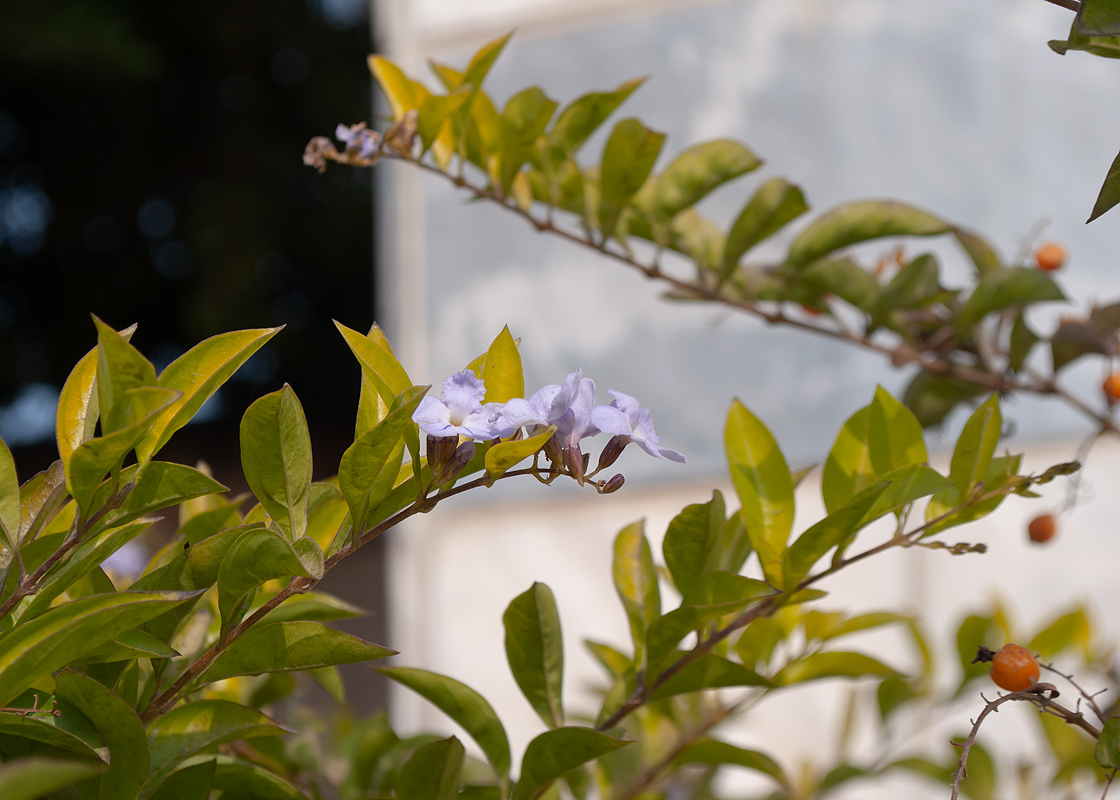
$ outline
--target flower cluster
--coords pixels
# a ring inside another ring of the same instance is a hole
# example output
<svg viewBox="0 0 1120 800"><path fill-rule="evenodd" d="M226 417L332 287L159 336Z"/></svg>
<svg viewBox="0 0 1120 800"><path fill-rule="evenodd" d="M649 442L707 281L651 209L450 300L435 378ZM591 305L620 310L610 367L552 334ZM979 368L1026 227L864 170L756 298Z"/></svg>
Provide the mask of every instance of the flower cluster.
<svg viewBox="0 0 1120 800"><path fill-rule="evenodd" d="M648 409L643 409L634 397L612 389L608 391L614 398L609 405L595 405L595 384L578 370L568 375L562 384L545 386L528 398L514 398L505 403L484 403L485 384L469 369L446 378L440 398L424 397L412 418L428 436L428 457L437 485L453 478L473 455L476 442L514 437L524 431L530 435L541 428L556 425L556 431L543 450L554 464L561 465L579 482L583 483L589 458L581 452L580 441L603 432L613 435L600 457L595 473L610 466L629 442L635 443L651 456L685 463L685 457L677 451L661 446Z"/></svg>

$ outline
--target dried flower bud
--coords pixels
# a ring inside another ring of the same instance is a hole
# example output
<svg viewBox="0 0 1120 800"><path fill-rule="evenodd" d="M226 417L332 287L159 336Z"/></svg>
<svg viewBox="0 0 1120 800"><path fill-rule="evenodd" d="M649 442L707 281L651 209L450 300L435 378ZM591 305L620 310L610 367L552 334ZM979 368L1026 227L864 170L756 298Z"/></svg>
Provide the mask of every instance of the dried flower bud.
<svg viewBox="0 0 1120 800"><path fill-rule="evenodd" d="M339 154L333 143L327 137L317 136L309 140L303 155L303 163L314 168L321 173L325 171L327 159L336 160Z"/></svg>
<svg viewBox="0 0 1120 800"><path fill-rule="evenodd" d="M405 113L402 118L387 129L384 135L384 144L402 155L407 156L411 154L414 141L418 131L418 112L415 108Z"/></svg>

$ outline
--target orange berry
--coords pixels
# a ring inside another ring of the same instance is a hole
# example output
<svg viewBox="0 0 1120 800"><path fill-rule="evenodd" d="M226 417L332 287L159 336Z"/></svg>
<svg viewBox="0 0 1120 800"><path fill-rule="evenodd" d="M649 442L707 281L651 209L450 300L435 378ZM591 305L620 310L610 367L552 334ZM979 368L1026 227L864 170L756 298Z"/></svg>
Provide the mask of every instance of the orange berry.
<svg viewBox="0 0 1120 800"><path fill-rule="evenodd" d="M1105 379L1102 385L1102 389L1109 403L1113 404L1120 400L1120 373L1113 372Z"/></svg>
<svg viewBox="0 0 1120 800"><path fill-rule="evenodd" d="M985 647L981 646L973 663L990 661L992 665L990 675L997 686L1007 691L1015 692L1028 690L1037 683L1040 675L1040 669L1037 661L1030 651L1020 645L1011 643L1006 645L996 653Z"/></svg>
<svg viewBox="0 0 1120 800"><path fill-rule="evenodd" d="M1052 515L1048 514L1043 514L1032 520L1028 525L1028 533L1031 541L1038 544L1044 543L1052 538L1056 531L1056 523Z"/></svg>
<svg viewBox="0 0 1120 800"><path fill-rule="evenodd" d="M1060 245L1053 242L1049 242L1042 245L1035 253L1035 258L1039 269L1048 272L1054 271L1062 267L1066 259L1066 250Z"/></svg>

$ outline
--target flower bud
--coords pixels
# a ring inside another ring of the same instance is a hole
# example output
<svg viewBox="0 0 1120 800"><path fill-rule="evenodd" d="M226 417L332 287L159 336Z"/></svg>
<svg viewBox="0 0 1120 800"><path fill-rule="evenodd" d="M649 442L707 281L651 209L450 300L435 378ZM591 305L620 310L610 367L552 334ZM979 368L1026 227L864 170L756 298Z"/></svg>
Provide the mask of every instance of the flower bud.
<svg viewBox="0 0 1120 800"><path fill-rule="evenodd" d="M569 473L577 482L582 487L588 461L588 457L583 454L578 446L573 447L564 448L563 452L564 458L563 462Z"/></svg>
<svg viewBox="0 0 1120 800"><path fill-rule="evenodd" d="M433 471L433 484L438 487L442 487L453 482L459 475L468 462L473 458L476 448L475 441L467 440L458 446L446 461L440 467L439 472ZM455 442L457 437L443 437Z"/></svg>
<svg viewBox="0 0 1120 800"><path fill-rule="evenodd" d="M555 434L546 441L543 451L547 458L555 465L562 465L564 462L564 456L559 438Z"/></svg>
<svg viewBox="0 0 1120 800"><path fill-rule="evenodd" d="M600 494L609 494L618 491L623 485L625 481L623 474L616 474L607 481L606 482L599 491Z"/></svg>
<svg viewBox="0 0 1120 800"><path fill-rule="evenodd" d="M616 461L623 451L627 444L631 441L630 437L622 435L616 435L611 438L606 445L600 455L597 465L596 472L608 468Z"/></svg>

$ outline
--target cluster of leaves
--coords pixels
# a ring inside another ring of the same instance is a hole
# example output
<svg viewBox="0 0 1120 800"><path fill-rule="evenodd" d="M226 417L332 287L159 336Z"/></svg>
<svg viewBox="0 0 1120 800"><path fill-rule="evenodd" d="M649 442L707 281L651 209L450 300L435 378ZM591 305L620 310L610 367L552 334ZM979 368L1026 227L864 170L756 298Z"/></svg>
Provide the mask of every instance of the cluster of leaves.
<svg viewBox="0 0 1120 800"><path fill-rule="evenodd" d="M965 672L956 691L941 697L934 683L932 655L915 620L889 610L853 615L811 607L826 595L815 585L846 565L894 547L943 547L936 535L992 512L1009 493L1031 494L1029 488L1070 470L1065 464L1036 477L1018 475L1019 457L996 455L1001 413L993 396L975 412L958 439L947 476L930 468L919 420L881 388L870 403L845 423L823 468L822 490L827 516L793 539L794 488L805 472L791 473L771 432L741 404L734 402L724 431L727 456L741 509L730 513L718 490L710 502L688 506L669 524L663 540L662 564L656 563L641 522L625 527L615 538L612 575L632 636L628 648L588 640L587 646L609 676L600 707L589 719L565 710L562 692L564 664L560 619L553 591L538 582L512 601L503 616L507 662L518 686L547 729L529 743L521 757L520 781L510 787L511 751L501 720L483 696L453 678L420 669L395 667L379 671L438 706L473 739L486 763L471 761L458 737L407 740L413 753L400 765L402 740L384 733L357 795L438 798L585 798L594 794L615 798L720 797L715 781L728 768L747 768L767 780L769 798L819 797L846 782L900 770L949 783L958 756L946 747L942 758L882 757L856 763L844 760L791 774L770 754L718 739L714 728L771 696L823 678L874 679L879 719L884 728L919 706L945 708L983 673L970 663L977 645L1009 633L1003 613L966 618L958 636ZM836 647L843 637L892 625L903 626L913 640L921 667L910 677L871 654ZM1088 622L1080 611L1063 616L1032 639L1031 645L1049 654L1077 645L1088 648ZM981 800L992 797L994 768L987 750L974 746L977 765L965 791ZM1093 742L1085 737L1076 763L1061 764L1073 772L1087 764L1080 756ZM851 555L861 534L879 541ZM676 607L663 611L663 598L680 597Z"/></svg>
<svg viewBox="0 0 1120 800"><path fill-rule="evenodd" d="M431 62L445 93L434 92L386 58L371 55L369 66L388 99L394 121L382 137L360 125L339 131L346 145L340 150L322 136L310 142L304 162L323 169L328 160L368 168L384 157L407 161L520 215L538 229L597 250L667 285L669 297L717 302L773 322L791 325L883 353L897 366L913 364L920 367L903 397L925 426L939 424L954 407L993 392L1027 391L1061 396L1102 430L1117 431L1108 409L1072 396L1055 380L1058 372L1083 355L1120 353L1117 304L1066 319L1047 336L1029 325L1030 310L1039 304L1067 299L1050 274L1022 264L1006 262L983 237L922 209L895 201L857 201L829 210L796 233L780 263L750 262L751 251L801 218L810 209L800 188L781 177L767 179L747 198L726 229L700 214L695 206L716 189L762 166L761 158L740 142L723 138L690 146L655 171L666 137L634 117L617 121L607 138L598 164L583 165L576 159L582 147L642 82L633 79L612 90L584 94L562 107L537 86L514 93L499 111L481 85L507 41L508 34L483 46L463 70ZM864 267L849 248L884 237L931 237L952 236L972 264L975 281L970 287L945 287L937 254L925 253ZM1038 372L1032 353L1039 344L1050 345L1052 371ZM690 276L661 263L666 251L693 263Z"/></svg>
<svg viewBox="0 0 1120 800"><path fill-rule="evenodd" d="M1067 40L1050 40L1049 45L1054 52L1064 55L1070 51L1081 51L1104 58L1120 58L1120 4L1115 0L1081 0L1072 4L1077 12ZM1092 222L1120 202L1120 154L1111 165L1087 222Z"/></svg>
<svg viewBox="0 0 1120 800"><path fill-rule="evenodd" d="M202 469L155 460L156 453L278 329L238 331L213 337L197 345L157 375L153 365L130 342L134 327L119 333L95 318L99 344L77 364L62 390L57 415L58 462L20 485L11 454L0 442L0 761L0 785L4 798L30 797L80 780L77 791L107 798L181 797L184 784L222 791L254 782L286 787L278 796L303 796L274 770L278 742L266 743L245 758L244 738L272 739L289 730L259 712L297 688L291 673L304 672L341 701L342 685L336 665L380 659L395 652L323 624L360 613L357 608L312 589L328 570L369 540L402 521L470 488L483 488L502 478L528 474L547 484L569 471L562 465L536 463L555 426L531 436L481 443L456 476L433 479L412 416L429 386L414 386L376 325L365 335L338 324L363 373L354 443L342 456L337 478L313 483L310 437L299 400L289 386L260 398L245 411L240 430L241 465L256 502L243 514L246 495L232 497ZM516 340L505 329L469 367L481 375L489 399L502 403L525 392ZM179 527L138 577L111 574L101 565L161 518L155 512L178 506ZM218 746L237 741L243 747L213 756ZM44 772L44 757L62 766ZM602 492L606 481L582 481ZM531 457L532 467L511 469ZM481 472L468 484L454 481Z"/></svg>

